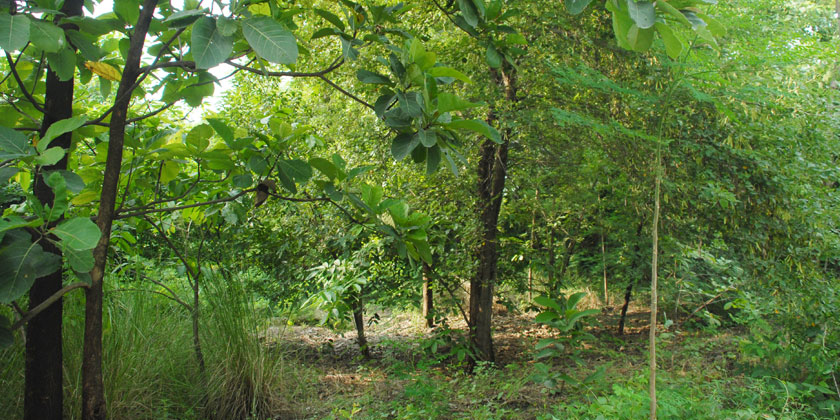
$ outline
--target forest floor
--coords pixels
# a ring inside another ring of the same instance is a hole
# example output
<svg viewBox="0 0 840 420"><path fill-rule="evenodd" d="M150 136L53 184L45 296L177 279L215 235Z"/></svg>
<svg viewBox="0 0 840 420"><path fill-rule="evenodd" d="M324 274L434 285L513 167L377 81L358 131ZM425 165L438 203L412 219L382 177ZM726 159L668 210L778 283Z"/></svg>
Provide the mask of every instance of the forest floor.
<svg viewBox="0 0 840 420"><path fill-rule="evenodd" d="M270 328L265 341L279 349L298 370L298 389L284 418L343 418L490 419L645 418L648 410L647 387L649 312L631 304L623 336L616 333L621 307L605 309L587 329L596 339L582 343L576 362L570 357L534 361L535 345L540 339L553 336L554 332L547 327L534 322L535 312L513 313L501 307L494 316L494 339L497 358L495 366L480 366L470 375L458 356L459 340L463 340L466 325L462 319L452 318L447 321L448 330L424 328L421 317L410 313L380 314L379 321L368 326L366 333L371 347L372 359L364 359L357 348L355 330L340 334L318 326L289 326ZM661 418L775 418L755 407L762 395L745 374L737 352L741 333L736 329L662 330L660 325L658 356ZM753 401L743 401L742 391L753 393Z"/></svg>

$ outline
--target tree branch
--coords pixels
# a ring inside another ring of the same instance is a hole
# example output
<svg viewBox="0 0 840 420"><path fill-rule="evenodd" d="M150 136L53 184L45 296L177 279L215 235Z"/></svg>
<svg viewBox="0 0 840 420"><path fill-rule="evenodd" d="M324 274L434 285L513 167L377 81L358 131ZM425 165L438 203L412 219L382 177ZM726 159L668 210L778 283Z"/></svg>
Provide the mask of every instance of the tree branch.
<svg viewBox="0 0 840 420"><path fill-rule="evenodd" d="M59 290L29 311L19 320L12 325L11 330L14 330L20 327L46 309L52 304L60 299L69 292L75 289L84 287L85 288L89 287L88 283L84 282L79 282L66 286Z"/></svg>
<svg viewBox="0 0 840 420"><path fill-rule="evenodd" d="M26 88L18 73L16 69L16 65L17 61L12 59L11 55L8 52L4 52L6 57L12 73L21 90L28 101L40 112L45 114L46 112L43 107Z"/></svg>
<svg viewBox="0 0 840 420"><path fill-rule="evenodd" d="M325 77L324 75L320 75L319 78L343 94L349 97L359 103L371 109L371 110L375 110L374 106L352 94Z"/></svg>
<svg viewBox="0 0 840 420"><path fill-rule="evenodd" d="M152 209L140 210L118 215L114 218L117 220L133 217L147 215L147 214L173 211L215 204L232 201L248 193L256 191L255 187L250 189L244 190L234 195L228 197L202 202L157 209Z"/></svg>

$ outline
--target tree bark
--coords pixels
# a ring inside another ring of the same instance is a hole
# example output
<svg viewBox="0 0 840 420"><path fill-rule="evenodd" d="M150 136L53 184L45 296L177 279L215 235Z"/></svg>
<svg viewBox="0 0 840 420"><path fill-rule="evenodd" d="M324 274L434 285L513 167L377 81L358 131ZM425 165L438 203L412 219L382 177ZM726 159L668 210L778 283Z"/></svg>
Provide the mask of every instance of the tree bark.
<svg viewBox="0 0 840 420"><path fill-rule="evenodd" d="M365 359L370 359L371 357L368 343L366 339L364 327L364 311L361 293L353 299L353 314L354 322L357 332L357 341L361 353Z"/></svg>
<svg viewBox="0 0 840 420"><path fill-rule="evenodd" d="M626 315L631 297L632 293L633 284L631 283L626 287L624 299L624 304L622 308L619 322L618 331L618 335L623 335L624 331L625 323L626 319Z"/></svg>
<svg viewBox="0 0 840 420"><path fill-rule="evenodd" d="M426 327L430 328L434 327L433 311L434 311L433 291L431 285L432 268L430 264L424 262L422 270L423 282L423 290L422 315L425 321Z"/></svg>
<svg viewBox="0 0 840 420"><path fill-rule="evenodd" d="M50 420L63 418L62 314L63 310L62 300L59 299L29 321L26 329L25 354L24 419ZM45 93L44 114L39 135L43 137L50 126L57 121L71 117L74 91L74 78L62 82L51 68L47 70ZM36 307L61 289L63 281L62 269L36 280L29 292L29 310ZM66 154L56 165L41 167L36 177L33 188L34 195L44 205L54 206L54 195L52 189L45 182L44 171L67 170L68 158ZM81 16L83 4L82 0L66 0L61 10L66 16ZM51 146L68 150L71 145L72 133L66 133L53 140ZM44 251L61 256L61 250L49 241L40 241ZM51 223L50 227L58 224L60 220Z"/></svg>
<svg viewBox="0 0 840 420"><path fill-rule="evenodd" d="M491 330L492 317L493 289L497 274L498 250L497 238L498 232L498 219L501 207L506 177L508 158L508 150L511 132L506 128L502 134L502 144L497 144L488 139L482 143L478 171L478 208L480 216L481 230L480 243L476 252L478 263L478 269L470 284L469 332L471 341L476 352L469 360L470 366L474 366L477 361L495 361ZM496 83L503 88L506 101L516 102L516 91L513 73L514 69L506 67L499 71L492 71ZM491 122L498 120L493 109L487 119Z"/></svg>
<svg viewBox="0 0 840 420"><path fill-rule="evenodd" d="M107 418L102 371L102 317L103 283L112 224L115 216L115 206L121 168L126 123L132 88L139 75L139 66L145 40L158 0L145 0L130 40L130 45L109 125L109 141L97 223L102 235L94 250L94 267L91 272L91 287L86 290L85 319L82 370L82 420L103 420Z"/></svg>

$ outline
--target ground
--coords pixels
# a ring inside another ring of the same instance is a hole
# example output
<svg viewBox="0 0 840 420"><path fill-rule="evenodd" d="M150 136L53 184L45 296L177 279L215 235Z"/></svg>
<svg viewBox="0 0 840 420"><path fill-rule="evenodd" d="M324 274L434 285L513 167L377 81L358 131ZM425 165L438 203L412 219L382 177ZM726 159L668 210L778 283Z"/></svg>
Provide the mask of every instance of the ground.
<svg viewBox="0 0 840 420"><path fill-rule="evenodd" d="M543 368L534 359L536 343L542 338L554 336L555 332L534 322L535 312L511 312L500 306L494 317L494 333L497 362L492 366L480 366L470 375L458 357L458 340L465 330L464 320L452 317L445 327L426 329L418 315L410 313L380 314L380 322L369 325L367 335L372 348L372 359L366 361L357 349L355 331L339 334L318 326L285 326L270 328L265 341L281 350L299 370L299 388L284 418L472 418L476 419L643 418L647 416L648 311L631 305L624 335L618 336L617 329L620 308L609 308L598 315L587 329L596 339L582 344L577 362L568 357L549 359ZM770 418L737 402L740 397L726 388L737 385L749 391L737 353L739 337L738 329L686 329L676 332L673 326L659 335L660 418ZM455 342L440 333L447 328Z"/></svg>

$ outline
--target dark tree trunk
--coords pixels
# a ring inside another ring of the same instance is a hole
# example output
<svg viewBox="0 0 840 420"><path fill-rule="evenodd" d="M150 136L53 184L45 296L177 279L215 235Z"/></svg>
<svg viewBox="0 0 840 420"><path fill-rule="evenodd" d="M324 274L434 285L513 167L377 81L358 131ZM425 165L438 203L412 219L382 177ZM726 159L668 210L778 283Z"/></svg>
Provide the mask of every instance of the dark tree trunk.
<svg viewBox="0 0 840 420"><path fill-rule="evenodd" d="M498 221L506 178L510 129L505 129L502 134L503 144L497 144L488 139L482 144L478 170L478 205L481 229L480 244L476 252L478 263L478 269L470 284L469 325L470 338L476 352L469 360L471 367L478 361L495 361L491 331L493 290L497 275L498 246L497 242L498 228ZM496 83L504 89L506 101L516 102L515 82L512 75L513 69L507 68L500 71L492 71ZM498 119L492 108L488 120L492 123Z"/></svg>
<svg viewBox="0 0 840 420"><path fill-rule="evenodd" d="M431 285L432 268L429 264L424 262L422 270L423 282L423 288L422 315L428 328L434 327L433 310L434 312L433 291Z"/></svg>
<svg viewBox="0 0 840 420"><path fill-rule="evenodd" d="M618 334L623 336L626 317L626 315L631 297L633 284L629 283L625 291L624 302L621 312L618 329Z"/></svg>
<svg viewBox="0 0 840 420"><path fill-rule="evenodd" d="M364 325L364 314L363 301L360 293L352 302L354 323L357 331L357 341L360 351L364 358L369 359L371 358L369 347L366 339Z"/></svg>
<svg viewBox="0 0 840 420"><path fill-rule="evenodd" d="M42 420L62 419L63 415L62 316L63 305L60 299L30 320L26 328L25 361L24 420ZM50 126L57 121L71 117L74 91L74 78L62 82L51 68L47 73L44 109L45 111L40 132L42 138ZM62 271L58 270L54 273L36 280L29 292L29 309L34 308L62 288ZM54 165L40 168L35 180L33 190L35 196L42 204L52 206L54 202L54 196L50 187L45 183L44 172L54 170L66 170L68 159L66 155ZM82 0L66 0L61 11L69 16L81 16L83 4ZM72 134L66 133L53 140L50 146L70 149ZM61 251L52 242L40 241L42 246L46 252L61 255Z"/></svg>
<svg viewBox="0 0 840 420"><path fill-rule="evenodd" d="M158 0L145 0L132 36L121 81L118 88L109 126L109 141L97 223L102 235L94 251L94 267L91 272L91 286L86 290L85 322L82 368L82 420L105 420L107 416L102 375L102 317L103 283L112 225L115 215L115 206L121 166L126 123L132 88L139 75L139 66L145 40Z"/></svg>

